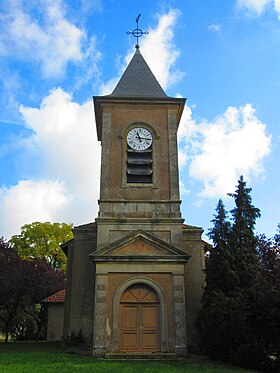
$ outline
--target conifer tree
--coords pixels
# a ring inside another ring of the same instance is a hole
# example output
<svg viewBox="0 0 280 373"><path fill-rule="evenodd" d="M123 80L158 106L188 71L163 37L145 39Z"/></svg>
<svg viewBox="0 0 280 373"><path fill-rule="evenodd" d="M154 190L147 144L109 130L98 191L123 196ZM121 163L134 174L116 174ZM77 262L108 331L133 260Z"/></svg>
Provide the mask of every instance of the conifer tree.
<svg viewBox="0 0 280 373"><path fill-rule="evenodd" d="M279 333L280 329L280 225L278 225L278 230L273 238L268 238L264 235L259 236L258 243L258 250L260 261L260 266L259 291L256 306L256 314L258 314L258 346L264 346L263 349L270 358L266 360L266 364L273 372L273 368L280 372L280 337Z"/></svg>
<svg viewBox="0 0 280 373"><path fill-rule="evenodd" d="M212 221L214 226L209 231L209 236L213 242L213 246L210 250L209 258L207 262L206 271L206 285L202 300L202 307L197 320L197 324L200 340L200 346L203 352L213 358L218 358L222 359L229 356L236 345L238 341L239 328L245 328L239 317L239 310L242 305L242 300L233 298L232 294L234 294L237 279L235 273L234 254L230 247L229 242L231 231L231 225L227 219L227 213L220 198L216 210L217 213ZM233 331L233 335L229 338L229 331Z"/></svg>
<svg viewBox="0 0 280 373"><path fill-rule="evenodd" d="M232 229L229 243L231 248L234 252L236 271L235 271L238 276L238 282L236 285L242 289L248 289L254 285L258 274L258 267L257 244L258 240L254 232L256 221L261 215L259 209L253 206L251 195L251 188L247 188L242 175L238 181L238 185L235 193L229 195L234 198L235 204L235 208L231 212L233 219Z"/></svg>
<svg viewBox="0 0 280 373"><path fill-rule="evenodd" d="M200 345L203 351L210 357L245 365L252 366L258 357L254 347L256 340L255 327L256 314L254 311L257 291L256 290L258 275L258 260L256 248L257 240L254 231L256 220L260 215L260 211L252 205L252 200L250 195L251 189L246 187L246 183L241 175L235 193L231 194L235 202L235 207L231 212L233 221L232 225L227 221L225 207L220 199L216 210L217 214L212 221L214 225L210 230L209 235L213 242L213 248L211 249L206 271L206 285L202 301L202 307L197 320L197 325L200 338Z"/></svg>
<svg viewBox="0 0 280 373"><path fill-rule="evenodd" d="M221 198L218 202L216 209L217 214L212 221L213 223L213 228L209 229L208 235L212 240L214 245L209 249L210 253L207 264L206 271L206 276L207 286L205 289L205 293L222 290L227 295L234 286L235 286L236 278L233 268L233 256L232 251L229 245L229 236L231 228L231 224L227 219L227 212Z"/></svg>

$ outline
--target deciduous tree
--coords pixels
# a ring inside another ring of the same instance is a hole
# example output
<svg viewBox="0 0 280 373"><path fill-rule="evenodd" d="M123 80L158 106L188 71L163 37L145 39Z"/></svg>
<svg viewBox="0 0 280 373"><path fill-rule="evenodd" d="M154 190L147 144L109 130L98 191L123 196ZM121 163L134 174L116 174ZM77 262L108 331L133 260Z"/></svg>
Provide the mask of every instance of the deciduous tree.
<svg viewBox="0 0 280 373"><path fill-rule="evenodd" d="M35 337L35 341L39 338L46 320L46 314L42 300L47 297L65 288L65 276L62 271L52 268L48 262L44 259L32 259L34 260L26 259L26 270L27 284L28 284L21 307L25 313L31 317L36 324Z"/></svg>
<svg viewBox="0 0 280 373"><path fill-rule="evenodd" d="M32 258L25 259L21 257L12 245L0 238L0 318L2 329L5 335L5 341L7 344L9 334L16 326L16 318L20 315L23 320L22 311L23 311L35 320L37 326L36 335L38 337L42 326L44 314L41 302L44 298L54 293L63 289L65 285L65 276L60 270L52 268L48 262L44 259Z"/></svg>
<svg viewBox="0 0 280 373"><path fill-rule="evenodd" d="M66 271L66 263L67 259L60 246L62 244L73 238L72 226L65 223L33 222L33 223L22 226L20 235L13 235L10 242L22 257L27 258L43 258L47 260L54 269L59 268L64 271Z"/></svg>
<svg viewBox="0 0 280 373"><path fill-rule="evenodd" d="M0 317L2 328L1 328L5 335L5 343L7 343L9 334L14 320L21 305L26 287L25 270L24 264L18 253L16 251L11 245L2 238L0 238Z"/></svg>

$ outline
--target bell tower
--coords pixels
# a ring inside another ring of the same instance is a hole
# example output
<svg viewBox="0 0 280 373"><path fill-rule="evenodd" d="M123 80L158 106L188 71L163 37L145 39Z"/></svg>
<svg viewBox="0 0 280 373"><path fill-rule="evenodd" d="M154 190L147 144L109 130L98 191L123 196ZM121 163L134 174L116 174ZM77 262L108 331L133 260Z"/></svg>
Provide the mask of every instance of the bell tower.
<svg viewBox="0 0 280 373"><path fill-rule="evenodd" d="M137 227L147 231L153 231L170 242L180 245L181 225L183 221L181 217L178 173L177 130L185 102L185 98L173 98L167 96L157 81L141 54L137 44L135 54L113 92L107 96L94 96L94 103L96 118L97 134L102 146L101 177L99 207L99 214L97 219L98 231L98 247L118 238Z"/></svg>

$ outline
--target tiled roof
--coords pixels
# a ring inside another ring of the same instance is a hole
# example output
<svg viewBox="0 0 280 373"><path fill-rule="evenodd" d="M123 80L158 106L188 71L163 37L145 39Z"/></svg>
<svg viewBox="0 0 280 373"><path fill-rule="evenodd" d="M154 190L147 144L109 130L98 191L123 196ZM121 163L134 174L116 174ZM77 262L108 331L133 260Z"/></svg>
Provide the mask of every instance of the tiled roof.
<svg viewBox="0 0 280 373"><path fill-rule="evenodd" d="M62 290L46 298L41 302L45 303L64 303L65 299L65 289Z"/></svg>
<svg viewBox="0 0 280 373"><path fill-rule="evenodd" d="M111 95L108 96L112 97L140 97L167 98L167 96L160 85L141 54L138 47L136 51L130 62L117 85Z"/></svg>

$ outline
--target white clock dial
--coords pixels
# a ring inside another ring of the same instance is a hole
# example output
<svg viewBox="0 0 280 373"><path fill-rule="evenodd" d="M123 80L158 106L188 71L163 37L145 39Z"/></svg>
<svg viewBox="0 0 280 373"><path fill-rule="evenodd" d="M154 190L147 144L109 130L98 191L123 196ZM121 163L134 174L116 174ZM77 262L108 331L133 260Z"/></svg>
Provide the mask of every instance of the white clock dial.
<svg viewBox="0 0 280 373"><path fill-rule="evenodd" d="M151 145L153 140L151 132L145 128L141 127L135 127L128 132L127 137L127 143L132 149L140 151L148 149Z"/></svg>

